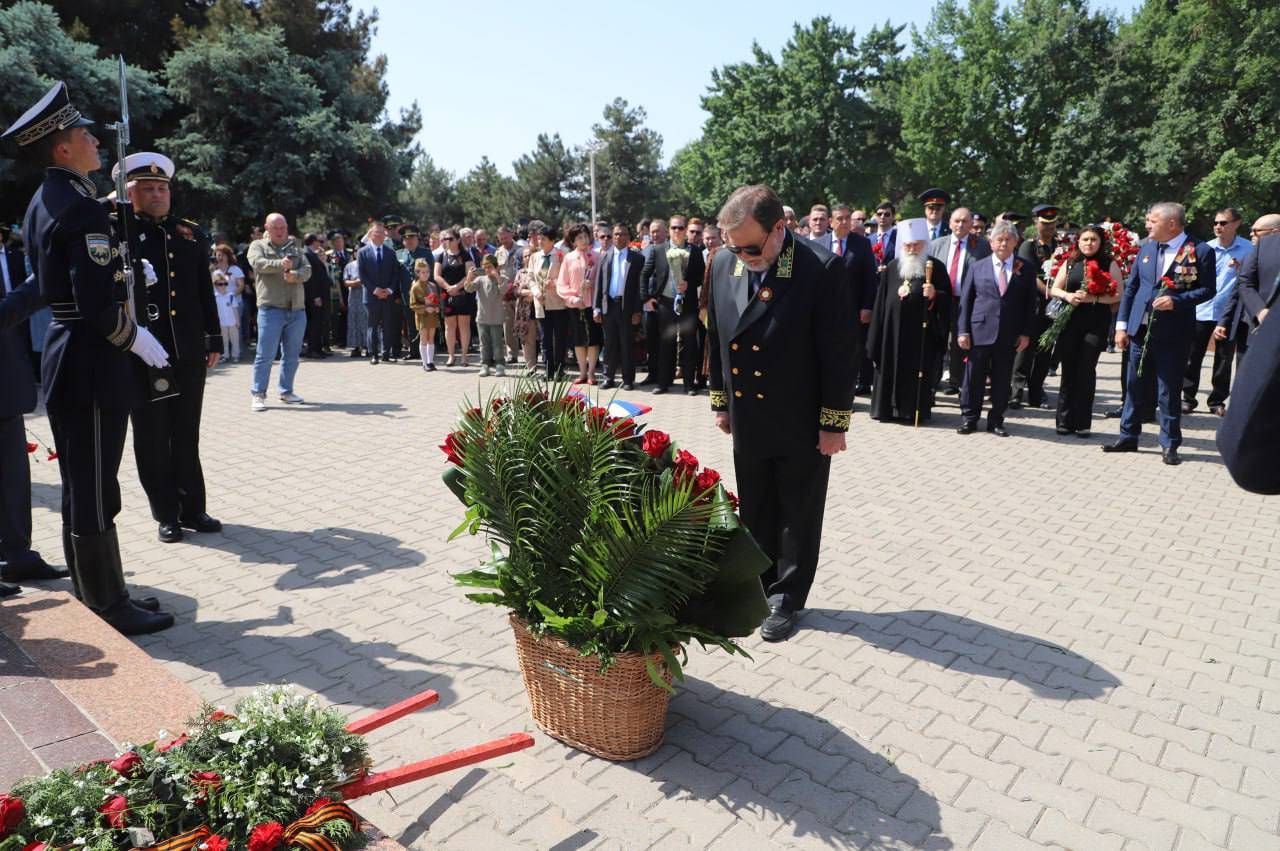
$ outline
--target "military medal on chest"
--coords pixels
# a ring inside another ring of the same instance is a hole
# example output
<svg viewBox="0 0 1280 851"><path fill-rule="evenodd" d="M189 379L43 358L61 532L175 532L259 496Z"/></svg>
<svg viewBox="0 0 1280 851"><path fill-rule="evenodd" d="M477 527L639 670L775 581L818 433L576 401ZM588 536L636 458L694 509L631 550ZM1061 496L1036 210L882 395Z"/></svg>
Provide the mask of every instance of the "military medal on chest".
<svg viewBox="0 0 1280 851"><path fill-rule="evenodd" d="M760 301L766 303L772 300L774 296L773 290L770 287L764 286L759 289L757 296Z"/></svg>

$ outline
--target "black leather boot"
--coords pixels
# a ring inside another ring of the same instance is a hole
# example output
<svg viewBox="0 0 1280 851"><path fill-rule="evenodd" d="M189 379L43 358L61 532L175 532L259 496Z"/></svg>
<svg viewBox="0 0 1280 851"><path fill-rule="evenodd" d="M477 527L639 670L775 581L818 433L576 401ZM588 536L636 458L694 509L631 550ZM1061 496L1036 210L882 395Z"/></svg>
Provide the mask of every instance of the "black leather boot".
<svg viewBox="0 0 1280 851"><path fill-rule="evenodd" d="M173 625L174 619L172 614L148 611L135 605L130 599L125 585L116 532L113 528L103 533L82 535L72 534L72 542L75 553L75 572L84 603L110 625L124 635L139 635L157 632Z"/></svg>
<svg viewBox="0 0 1280 851"><path fill-rule="evenodd" d="M83 601L75 569L75 556L70 527L62 526L62 536L65 560L70 572L70 576L73 586L73 593L77 600ZM158 598L151 596L139 598L130 598L134 606L152 612L158 612L160 606Z"/></svg>

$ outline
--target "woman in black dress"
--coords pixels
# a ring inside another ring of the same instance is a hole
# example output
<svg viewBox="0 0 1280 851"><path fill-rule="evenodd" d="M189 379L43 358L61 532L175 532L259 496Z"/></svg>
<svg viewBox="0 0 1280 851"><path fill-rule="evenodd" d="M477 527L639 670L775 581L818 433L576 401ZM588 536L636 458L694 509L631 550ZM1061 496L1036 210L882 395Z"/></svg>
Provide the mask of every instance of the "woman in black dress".
<svg viewBox="0 0 1280 851"><path fill-rule="evenodd" d="M1112 260L1106 235L1101 227L1090 224L1080 231L1076 244L1057 273L1049 295L1073 306L1071 315L1056 342L1056 349L1060 362L1059 373L1060 385L1057 403L1057 433L1061 435L1073 433L1082 438L1089 437L1096 384L1096 370L1100 354L1106 345L1112 305L1120 300L1118 292L1123 281L1119 266ZM1087 276L1091 271L1109 273L1116 286L1115 295L1094 295L1087 291Z"/></svg>
<svg viewBox="0 0 1280 851"><path fill-rule="evenodd" d="M455 227L442 233L441 240L443 248L435 269L436 281L443 281L444 301L442 308L445 324L445 340L448 357L446 366L455 366L454 352L455 344L460 344L461 366L467 366L471 331L471 318L476 314L476 299L474 291L467 291L467 285L475 276L475 265L462 247L460 233Z"/></svg>

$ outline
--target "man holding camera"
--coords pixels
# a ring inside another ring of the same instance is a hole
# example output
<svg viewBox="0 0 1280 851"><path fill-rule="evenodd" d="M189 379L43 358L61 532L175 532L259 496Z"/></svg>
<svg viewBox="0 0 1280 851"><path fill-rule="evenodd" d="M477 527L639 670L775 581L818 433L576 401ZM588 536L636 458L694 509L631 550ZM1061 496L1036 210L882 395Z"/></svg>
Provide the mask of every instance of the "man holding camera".
<svg viewBox="0 0 1280 851"><path fill-rule="evenodd" d="M306 262L300 241L289 234L287 221L281 213L270 213L265 220L266 235L252 242L246 255L254 273L258 312L259 339L254 361L251 410L266 411L266 394L275 353L282 348L282 363L279 381L280 400L288 404L302 403L303 399L295 393L293 385L306 328L305 291L303 286L311 274L310 264Z"/></svg>

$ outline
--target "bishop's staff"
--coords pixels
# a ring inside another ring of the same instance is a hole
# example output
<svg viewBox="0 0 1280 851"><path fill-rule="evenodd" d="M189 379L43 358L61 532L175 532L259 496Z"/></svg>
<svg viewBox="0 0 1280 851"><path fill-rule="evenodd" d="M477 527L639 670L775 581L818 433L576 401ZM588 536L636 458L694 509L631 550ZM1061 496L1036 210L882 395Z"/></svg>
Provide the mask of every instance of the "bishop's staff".
<svg viewBox="0 0 1280 851"><path fill-rule="evenodd" d="M924 386L924 370L929 319L929 312L931 304L929 299L925 299L922 309L921 338L917 380L917 402L914 419L914 427L919 428ZM931 282L933 266L932 259L926 256L925 263L924 287L933 287ZM922 296L924 295L922 287Z"/></svg>

